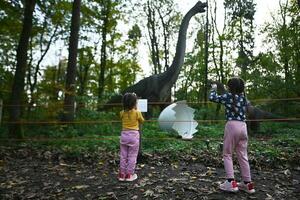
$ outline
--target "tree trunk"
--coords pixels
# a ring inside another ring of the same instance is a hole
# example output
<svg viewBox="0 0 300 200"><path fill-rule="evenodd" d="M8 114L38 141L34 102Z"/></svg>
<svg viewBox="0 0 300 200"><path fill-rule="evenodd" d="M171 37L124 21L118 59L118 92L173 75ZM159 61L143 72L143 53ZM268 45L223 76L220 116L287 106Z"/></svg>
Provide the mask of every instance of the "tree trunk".
<svg viewBox="0 0 300 200"><path fill-rule="evenodd" d="M102 109L101 108L101 101L102 95L104 91L105 85L105 77L107 62L107 42L108 26L109 20L108 22L110 10L110 1L108 1L104 7L102 12L104 13L102 14L104 18L103 20L102 31L102 42L101 49L100 68L100 72L98 84L99 85L98 92L98 110Z"/></svg>
<svg viewBox="0 0 300 200"><path fill-rule="evenodd" d="M299 63L297 69L296 86L297 86L296 89L296 93L299 98L300 96L300 66Z"/></svg>
<svg viewBox="0 0 300 200"><path fill-rule="evenodd" d="M32 27L33 15L34 9L36 2L35 0L26 0L25 3L23 26L17 50L16 61L17 59L16 69L13 82L11 95L10 99L10 103L12 106L10 110L10 122L15 123L9 126L9 134L13 137L22 137L21 125L20 122L21 116L21 112L22 96L24 92L24 86L25 76L27 65L27 53Z"/></svg>
<svg viewBox="0 0 300 200"><path fill-rule="evenodd" d="M207 98L208 88L208 47L209 49L208 44L209 36L208 31L209 33L209 28L208 11L210 9L207 9L206 12L206 20L205 37L205 64L204 79L204 96L205 108L207 108L207 102L208 96ZM205 113L203 118L205 121L206 117L207 117Z"/></svg>
<svg viewBox="0 0 300 200"><path fill-rule="evenodd" d="M162 26L163 30L163 47L164 61L165 65L164 63L164 71L166 71L168 69L169 65L169 42L170 36L169 27L169 23L166 23L162 14L158 8L158 11Z"/></svg>
<svg viewBox="0 0 300 200"><path fill-rule="evenodd" d="M81 0L74 0L73 4L72 13L71 26L71 30L69 42L69 53L67 71L66 78L65 95L64 104L64 108L63 121L72 121L74 120L75 112L75 95L76 81L75 83L76 75L76 64L77 60L78 42L79 33L80 25L80 12Z"/></svg>
<svg viewBox="0 0 300 200"><path fill-rule="evenodd" d="M169 42L171 34L169 30L170 22L170 21L165 22L164 16L162 14L159 8L157 8L158 13L160 18L163 30L163 45L164 63L164 71L166 71L169 67ZM169 96L166 101L168 102L172 102L171 101L172 92L170 88L169 95ZM166 14L165 16L167 16L171 14L172 10L171 8ZM167 106L169 105L165 104L161 106L161 110L163 107L163 109ZM159 62L159 58L158 56L158 60ZM160 62L159 63L160 65Z"/></svg>
<svg viewBox="0 0 300 200"><path fill-rule="evenodd" d="M217 63L215 56L215 50L214 39L214 35L212 36L213 48L213 58L217 72L218 77L220 82L224 83L225 79L223 63L224 63L223 59L224 53L224 46L223 42L224 38L223 36L225 28L226 30L226 25L225 21L226 17L226 10L225 12L224 21L224 25L222 33L222 36L217 26L216 20L217 16L217 5L215 0L214 3L214 11L213 15L211 12L211 17L214 28L212 29L215 29L217 34L218 40L220 46L219 59L219 68L218 70ZM214 34L214 31L211 32Z"/></svg>
<svg viewBox="0 0 300 200"><path fill-rule="evenodd" d="M2 117L3 105L3 101L4 100L0 99L0 127L2 122Z"/></svg>
<svg viewBox="0 0 300 200"><path fill-rule="evenodd" d="M77 111L82 108L85 108L85 101L82 99L85 94L86 87L88 78L89 68L90 70L90 65L85 64L84 66L79 66L79 70L78 77L79 83L78 96L80 96L80 100L78 102L78 106Z"/></svg>
<svg viewBox="0 0 300 200"><path fill-rule="evenodd" d="M152 3L150 6L151 1L147 1L147 12L148 10L147 17L147 25L148 33L150 38L150 42L149 46L152 48L150 49L151 55L151 59L153 63L154 69L154 74L159 74L161 73L161 69L159 57L158 39L156 33L156 26L155 15L155 11L153 7L151 7Z"/></svg>
<svg viewBox="0 0 300 200"><path fill-rule="evenodd" d="M241 16L239 19L239 32L240 36L239 43L239 54L238 59L240 60L239 63L241 70L241 77L245 82L246 80L246 78L247 66L245 62L245 58L246 56L244 46L244 38L243 23L243 19Z"/></svg>
<svg viewBox="0 0 300 200"><path fill-rule="evenodd" d="M290 97L289 96L290 86L291 82L290 81L291 79L289 67L289 45L287 40L287 36L282 35L281 50L282 54L281 58L283 63L285 78L285 88L286 98ZM282 19L283 23L281 28L280 28L283 33L286 33L287 31L287 16L288 2L290 1L286 1L284 5L280 3L280 12ZM286 107L285 103L283 106Z"/></svg>
<svg viewBox="0 0 300 200"><path fill-rule="evenodd" d="M298 56L297 61L296 76L296 87L297 85L296 89L296 93L299 98L300 96L300 60ZM300 52L299 55L300 57Z"/></svg>

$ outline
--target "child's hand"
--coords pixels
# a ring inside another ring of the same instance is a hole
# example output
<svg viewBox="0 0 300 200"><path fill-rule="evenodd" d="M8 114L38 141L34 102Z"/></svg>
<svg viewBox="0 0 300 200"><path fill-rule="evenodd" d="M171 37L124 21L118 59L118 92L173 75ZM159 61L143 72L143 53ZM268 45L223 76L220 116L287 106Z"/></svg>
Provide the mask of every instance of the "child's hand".
<svg viewBox="0 0 300 200"><path fill-rule="evenodd" d="M216 90L217 88L217 84L211 84L211 86L212 90Z"/></svg>

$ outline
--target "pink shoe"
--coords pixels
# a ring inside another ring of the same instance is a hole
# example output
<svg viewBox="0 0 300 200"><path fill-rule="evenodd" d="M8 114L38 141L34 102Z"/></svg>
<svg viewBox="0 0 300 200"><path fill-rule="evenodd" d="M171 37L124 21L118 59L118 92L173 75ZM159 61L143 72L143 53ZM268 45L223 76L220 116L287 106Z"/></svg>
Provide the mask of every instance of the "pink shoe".
<svg viewBox="0 0 300 200"><path fill-rule="evenodd" d="M224 191L231 192L238 192L239 190L238 185L237 187L237 182L234 180L233 180L230 182L229 183L227 179L224 183L220 184L220 189Z"/></svg>
<svg viewBox="0 0 300 200"><path fill-rule="evenodd" d="M125 181L125 174L120 172L119 172L118 176L118 180L121 181Z"/></svg>
<svg viewBox="0 0 300 200"><path fill-rule="evenodd" d="M239 189L244 191L250 194L255 193L254 185L253 182L252 182L245 184L244 182L240 182L239 184L238 182L238 187Z"/></svg>
<svg viewBox="0 0 300 200"><path fill-rule="evenodd" d="M129 182L136 180L138 178L137 174L127 174L125 178L126 181L131 181Z"/></svg>

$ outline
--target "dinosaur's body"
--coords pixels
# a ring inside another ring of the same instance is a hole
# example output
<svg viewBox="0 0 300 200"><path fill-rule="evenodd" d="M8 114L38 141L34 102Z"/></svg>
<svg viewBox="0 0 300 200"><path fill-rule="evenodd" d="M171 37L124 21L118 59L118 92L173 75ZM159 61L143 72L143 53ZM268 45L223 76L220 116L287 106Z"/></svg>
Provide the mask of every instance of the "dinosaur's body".
<svg viewBox="0 0 300 200"><path fill-rule="evenodd" d="M139 98L148 99L148 103L155 102L166 102L169 97L170 92L172 87L175 83L178 78L181 68L184 62L184 59L186 47L186 37L188 25L190 20L195 14L205 12L206 3L199 2L198 1L194 7L192 7L184 17L181 23L177 43L175 56L171 65L166 71L160 74L153 75L148 77L129 87L122 91L122 94L113 97L107 104L116 103L120 103L123 94L127 92L132 92L136 93Z"/></svg>

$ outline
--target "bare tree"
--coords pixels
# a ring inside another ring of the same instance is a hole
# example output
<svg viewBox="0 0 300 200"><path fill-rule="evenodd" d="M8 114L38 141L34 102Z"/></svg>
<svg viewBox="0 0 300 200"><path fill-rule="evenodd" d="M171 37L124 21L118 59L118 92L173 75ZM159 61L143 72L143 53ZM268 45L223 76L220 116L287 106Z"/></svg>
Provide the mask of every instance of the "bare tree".
<svg viewBox="0 0 300 200"><path fill-rule="evenodd" d="M156 10L153 4L155 3L153 2L148 0L147 3L146 11L147 17L147 27L148 33L150 40L150 45L149 43L151 55L151 59L154 66L154 74L158 74L162 72L161 69L162 68L160 62L159 55L159 51L158 42L159 44L157 33L157 22L158 24L156 17Z"/></svg>
<svg viewBox="0 0 300 200"><path fill-rule="evenodd" d="M224 63L224 47L225 49L224 42L225 38L224 34L226 27L226 23L225 23L227 15L226 12L226 8L225 6L224 22L223 29L220 31L218 27L217 20L217 5L216 0L213 0L215 4L210 7L213 8L213 12L211 8L211 20L213 28L212 29L212 54L213 62L215 66L218 79L221 83L224 83L225 82ZM219 44L219 46L217 46L215 39L214 37L215 31L217 34L217 40ZM216 48L218 47L219 49L219 54L217 59L216 55Z"/></svg>

